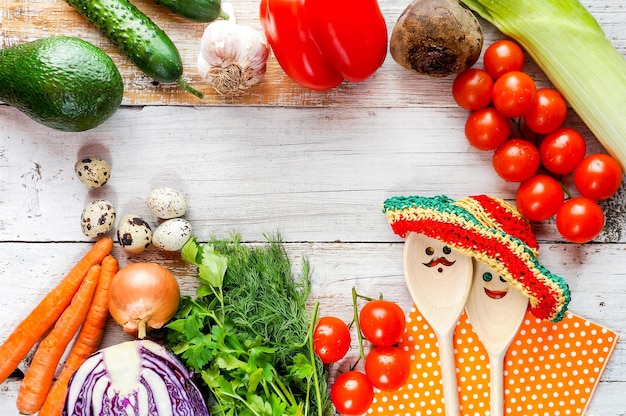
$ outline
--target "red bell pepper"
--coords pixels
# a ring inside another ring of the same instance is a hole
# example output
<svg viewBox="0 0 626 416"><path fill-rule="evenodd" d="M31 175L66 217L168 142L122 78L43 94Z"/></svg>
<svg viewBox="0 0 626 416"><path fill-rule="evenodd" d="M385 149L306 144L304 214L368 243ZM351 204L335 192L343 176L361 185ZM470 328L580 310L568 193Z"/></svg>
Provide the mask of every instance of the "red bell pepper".
<svg viewBox="0 0 626 416"><path fill-rule="evenodd" d="M260 17L264 30L278 63L290 78L301 85L314 90L327 90L335 87L343 81L360 82L370 77L383 63L387 54L388 36L386 23L376 0L261 0L260 9Z"/></svg>

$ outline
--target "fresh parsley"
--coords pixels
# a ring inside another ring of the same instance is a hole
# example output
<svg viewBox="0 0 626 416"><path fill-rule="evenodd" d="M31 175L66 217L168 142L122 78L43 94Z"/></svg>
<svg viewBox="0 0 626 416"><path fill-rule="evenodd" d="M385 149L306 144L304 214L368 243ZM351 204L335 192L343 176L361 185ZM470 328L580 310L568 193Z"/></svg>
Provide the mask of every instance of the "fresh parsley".
<svg viewBox="0 0 626 416"><path fill-rule="evenodd" d="M224 240L213 239L203 245L194 238L190 239L181 251L182 258L198 267L196 296L184 296L176 316L166 327L166 345L196 373L206 390L212 414L230 416L330 416L333 412L327 392L325 368L312 351L312 329L317 312L317 304L310 316L307 306L307 301L311 288L310 269L307 261L303 261L302 271L297 278L293 276L292 266L279 235L268 237L266 244L252 245L243 244L239 235L235 234Z"/></svg>

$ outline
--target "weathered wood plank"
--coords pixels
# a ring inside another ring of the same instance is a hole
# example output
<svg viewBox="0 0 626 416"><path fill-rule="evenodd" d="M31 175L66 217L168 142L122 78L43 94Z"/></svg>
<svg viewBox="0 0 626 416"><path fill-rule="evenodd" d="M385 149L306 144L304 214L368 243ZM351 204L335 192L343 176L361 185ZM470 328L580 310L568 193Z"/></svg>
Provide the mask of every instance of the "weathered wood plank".
<svg viewBox="0 0 626 416"><path fill-rule="evenodd" d="M284 242L295 272L299 271L302 258L309 260L313 270L313 298L321 303L321 308L331 308L332 312L347 319L352 316L350 291L352 286L367 295L375 296L382 292L388 298L398 302L407 310L411 307L411 298L405 287L402 266L402 240L391 243L318 243ZM545 243L540 247L540 260L545 267L566 279L573 294L569 310L601 324L626 333L626 321L620 318L626 315L626 289L624 263L625 247L621 244L598 244L578 245ZM7 296L0 298L0 310L4 314L0 326L0 339L7 336L10 330L64 275L89 247L91 243L1 242L0 247L3 255L0 259L0 273ZM141 261L157 261L170 269L180 280L183 293L192 294L195 288L195 269L181 261L178 255L158 252L152 247L142 254L127 254L116 245L114 255L119 259L121 268L130 262ZM201 234L195 234L202 241L211 236Z"/></svg>
<svg viewBox="0 0 626 416"><path fill-rule="evenodd" d="M379 208L386 197L402 194L432 195L444 193L452 197L489 193L507 199L513 198L516 185L504 183L492 170L489 153L472 150L463 136L465 112L458 109L418 108L405 109L206 107L145 107L120 111L108 122L91 131L71 134L53 131L33 123L14 109L0 106L3 133L0 139L0 239L11 241L84 241L79 224L81 210L91 199L108 198L116 207L119 215L132 212L149 217L145 201L150 189L161 186L177 187L190 198L189 218L199 234L226 233L235 225L246 231L248 239L259 239L268 229L281 228L287 241L389 241L390 235ZM75 176L72 166L78 158L94 154L107 158L112 164L112 177L102 189L89 191ZM547 224L537 229L542 239L554 239L554 226ZM572 118L570 125L585 129L579 120ZM596 141L590 139L590 150L599 148Z"/></svg>
<svg viewBox="0 0 626 416"><path fill-rule="evenodd" d="M139 71L96 29L62 0L0 0L0 47L5 47L42 37L62 34L80 37L93 43L107 52L117 64L123 76L125 84L124 105L209 105L213 104L234 105L311 106L341 106L345 105L374 107L403 106L449 106L454 104L448 95L451 78L437 79L417 75L402 68L388 55L384 65L369 79L362 83L344 83L337 88L326 92L314 92L300 86L289 79L282 70L272 55L268 61L268 69L264 81L239 97L223 97L213 91L200 77L196 67L200 39L207 24L185 21L150 0L136 0L132 3L143 11L169 35L179 49L185 70L184 78L207 95L201 101L174 84L158 85ZM626 51L626 35L622 29L626 13L620 0L584 0L585 4L605 29L607 36L621 52ZM258 14L258 1L246 0L233 0L238 22L261 30ZM398 17L409 1L381 0L380 5L386 19L389 36ZM489 24L483 22L486 44L503 36ZM530 62L526 68L542 84L547 80Z"/></svg>

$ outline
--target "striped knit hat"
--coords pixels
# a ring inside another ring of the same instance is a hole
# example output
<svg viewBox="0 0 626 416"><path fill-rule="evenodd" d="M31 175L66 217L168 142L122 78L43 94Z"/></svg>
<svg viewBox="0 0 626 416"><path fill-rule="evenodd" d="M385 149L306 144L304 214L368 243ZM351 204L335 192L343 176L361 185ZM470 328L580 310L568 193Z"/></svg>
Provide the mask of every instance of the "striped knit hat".
<svg viewBox="0 0 626 416"><path fill-rule="evenodd" d="M467 197L456 201L442 195L433 197L407 196L392 197L384 202L383 209L394 232L404 238L411 232L416 232L435 239L483 262L530 298L531 311L536 317L557 322L564 318L570 298L570 294L568 286L564 279L550 272L538 262L538 245L530 225L513 206L498 198L485 195Z"/></svg>

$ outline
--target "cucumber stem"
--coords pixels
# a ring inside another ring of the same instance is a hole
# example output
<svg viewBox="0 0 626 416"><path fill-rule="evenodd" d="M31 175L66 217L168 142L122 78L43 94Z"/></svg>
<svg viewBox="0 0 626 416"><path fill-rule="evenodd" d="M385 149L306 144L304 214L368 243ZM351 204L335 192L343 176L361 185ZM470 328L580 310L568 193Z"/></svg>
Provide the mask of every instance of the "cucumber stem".
<svg viewBox="0 0 626 416"><path fill-rule="evenodd" d="M203 100L204 95L199 91L190 86L187 82L186 83L182 77L178 79L178 84L186 91L192 94L198 98Z"/></svg>
<svg viewBox="0 0 626 416"><path fill-rule="evenodd" d="M220 18L224 20L229 20L231 19L230 14L223 10L220 10L219 15L218 13L218 18Z"/></svg>

